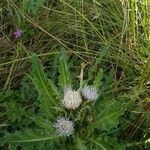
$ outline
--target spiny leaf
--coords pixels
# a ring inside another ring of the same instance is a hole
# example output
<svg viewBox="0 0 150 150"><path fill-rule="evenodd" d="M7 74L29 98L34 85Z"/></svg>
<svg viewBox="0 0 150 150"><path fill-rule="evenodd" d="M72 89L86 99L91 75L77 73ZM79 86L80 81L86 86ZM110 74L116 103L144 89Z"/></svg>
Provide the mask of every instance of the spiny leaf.
<svg viewBox="0 0 150 150"><path fill-rule="evenodd" d="M18 105L14 99L10 99L10 101L6 101L4 104L4 106L6 110L4 111L6 111L5 114L9 120L11 122L15 122L17 119L17 121L21 121L22 116L25 112L24 111L19 104Z"/></svg>
<svg viewBox="0 0 150 150"><path fill-rule="evenodd" d="M76 138L75 144L77 145L75 145L77 150L88 150L88 148L86 144L86 141L83 140L79 138Z"/></svg>
<svg viewBox="0 0 150 150"><path fill-rule="evenodd" d="M44 72L43 66L42 65L36 55L33 55L32 58L32 76L31 78L39 94L38 100L39 99L41 103L42 110L47 112L48 114L49 112L49 107L55 106L57 105L57 101L56 100L58 96L59 98L59 91L58 93L57 88L50 79L47 78Z"/></svg>
<svg viewBox="0 0 150 150"><path fill-rule="evenodd" d="M121 143L119 143L115 137L105 136L106 135L101 135L101 136L94 140L91 141L95 144L95 147L96 145L97 149L102 150L125 150L125 146Z"/></svg>
<svg viewBox="0 0 150 150"><path fill-rule="evenodd" d="M44 130L40 130L34 129L36 130L30 129L26 129L23 131L17 131L13 134L5 136L5 138L4 138L7 143L9 142L10 143L28 143L44 141L51 140L58 138L57 136L53 136L51 132L49 133L42 131Z"/></svg>
<svg viewBox="0 0 150 150"><path fill-rule="evenodd" d="M71 78L68 65L67 62L67 58L66 54L65 49L61 49L61 55L59 61L59 74L60 72L59 81L59 85L64 88L66 86L71 84Z"/></svg>
<svg viewBox="0 0 150 150"><path fill-rule="evenodd" d="M39 117L32 118L35 123L36 124L41 128L45 129L49 131L52 131L52 124L49 120L38 116Z"/></svg>
<svg viewBox="0 0 150 150"><path fill-rule="evenodd" d="M106 130L108 131L112 129L113 128L117 127L118 123L119 125L119 120L118 120L121 115L124 114L124 113L126 109L126 104L121 100L103 100L100 105L102 106L100 107L99 108L99 109L97 113L96 125L97 127L103 129L101 130Z"/></svg>
<svg viewBox="0 0 150 150"><path fill-rule="evenodd" d="M103 78L103 69L101 68L98 73L96 77L95 78L94 83L93 81L94 87L98 89L100 87L102 78Z"/></svg>

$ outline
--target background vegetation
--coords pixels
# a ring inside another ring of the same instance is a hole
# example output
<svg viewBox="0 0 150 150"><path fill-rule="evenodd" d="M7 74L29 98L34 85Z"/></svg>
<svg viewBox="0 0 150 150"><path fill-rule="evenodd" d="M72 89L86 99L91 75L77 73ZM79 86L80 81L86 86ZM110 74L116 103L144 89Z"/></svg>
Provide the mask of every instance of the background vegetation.
<svg viewBox="0 0 150 150"><path fill-rule="evenodd" d="M0 5L0 103L0 141L1 149L37 149L77 149L81 150L88 149L98 150L149 149L150 145L150 84L150 5L150 0L29 0L1 0ZM97 74L100 78L98 81L99 97L94 106L90 107L84 106L72 116L77 119L76 135L69 137L58 137L52 126L56 116L70 113L58 105L57 100L60 101L63 96L63 92L64 81L61 77L64 70L63 65L67 65L68 70L64 73L65 78L70 71L73 88L78 89L82 79L80 75L83 71L83 78L88 84L92 84ZM48 102L44 100L46 96L42 86L41 87L41 80L48 89L57 109L53 112L48 112L52 102ZM14 36L15 29L19 29L23 32L21 36L18 40ZM58 88L58 93L54 90Z"/></svg>

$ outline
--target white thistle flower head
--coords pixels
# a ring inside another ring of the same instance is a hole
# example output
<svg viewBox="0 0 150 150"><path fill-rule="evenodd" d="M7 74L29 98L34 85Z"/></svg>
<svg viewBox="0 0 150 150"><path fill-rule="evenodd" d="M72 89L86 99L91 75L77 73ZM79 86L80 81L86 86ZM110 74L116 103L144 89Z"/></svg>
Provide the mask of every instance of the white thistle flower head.
<svg viewBox="0 0 150 150"><path fill-rule="evenodd" d="M66 92L62 101L63 104L67 109L74 110L79 107L82 102L82 100L79 92L75 91L71 89L68 89L70 90L66 90L68 91Z"/></svg>
<svg viewBox="0 0 150 150"><path fill-rule="evenodd" d="M62 136L68 136L72 134L73 134L74 128L74 123L67 118L67 119L62 117L62 118L57 119L57 121L54 126L56 129L57 134L61 135Z"/></svg>
<svg viewBox="0 0 150 150"><path fill-rule="evenodd" d="M91 86L85 86L82 90L82 94L84 97L86 99L90 101L94 101L95 100L98 98L98 94L96 88L95 88Z"/></svg>
<svg viewBox="0 0 150 150"><path fill-rule="evenodd" d="M71 85L67 85L69 86L65 86L64 89L64 96L69 90L73 90L72 89Z"/></svg>

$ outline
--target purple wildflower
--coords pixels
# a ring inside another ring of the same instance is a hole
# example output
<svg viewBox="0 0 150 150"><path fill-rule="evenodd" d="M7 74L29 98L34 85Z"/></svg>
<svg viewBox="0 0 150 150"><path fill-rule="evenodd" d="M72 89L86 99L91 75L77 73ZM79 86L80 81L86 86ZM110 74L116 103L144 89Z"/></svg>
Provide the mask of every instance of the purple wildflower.
<svg viewBox="0 0 150 150"><path fill-rule="evenodd" d="M19 29L17 29L15 33L14 31L15 38L20 38L22 33L23 32Z"/></svg>

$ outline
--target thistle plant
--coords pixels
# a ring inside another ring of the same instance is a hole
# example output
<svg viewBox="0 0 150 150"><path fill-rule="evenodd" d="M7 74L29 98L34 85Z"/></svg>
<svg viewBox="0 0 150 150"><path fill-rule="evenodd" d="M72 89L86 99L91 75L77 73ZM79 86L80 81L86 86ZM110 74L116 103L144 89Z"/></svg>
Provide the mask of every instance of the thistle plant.
<svg viewBox="0 0 150 150"><path fill-rule="evenodd" d="M150 0L0 0L0 149L8 150L126 150L150 150L150 87Z"/></svg>
<svg viewBox="0 0 150 150"><path fill-rule="evenodd" d="M67 58L66 51L62 48L59 60L59 80L58 84L54 84L53 80L47 77L44 71L43 65L41 63L38 57L35 55L32 56L32 73L28 77L31 87L31 80L35 89L38 93L34 103L35 103L34 107L30 109L25 110L20 110L15 109L18 104L12 105L6 105L6 109L12 108L9 117L14 116L14 112L21 114L22 119L13 117L13 122L18 121L29 121L32 123L25 124L26 128L21 128L21 130L15 132L14 134L6 135L4 143L21 143L23 147L27 147L26 143L32 143L29 147L33 144L33 148L38 149L38 142L43 144L42 149L60 149L60 147L63 149L78 149L77 147L89 149L92 147L94 149L100 149L98 142L104 143L104 147L108 149L117 149L126 150L123 144L117 140L111 132L115 132L117 128L120 123L120 118L125 112L128 106L121 97L117 100L107 97L102 97L98 92L102 83L103 75L102 69L98 72L96 76L88 77L83 81L84 71L85 70L81 69L82 77L79 81L75 80L73 81L71 80L74 76L70 74ZM84 82L86 86L82 86ZM48 144L48 147L44 146ZM33 86L31 89L33 90Z"/></svg>

